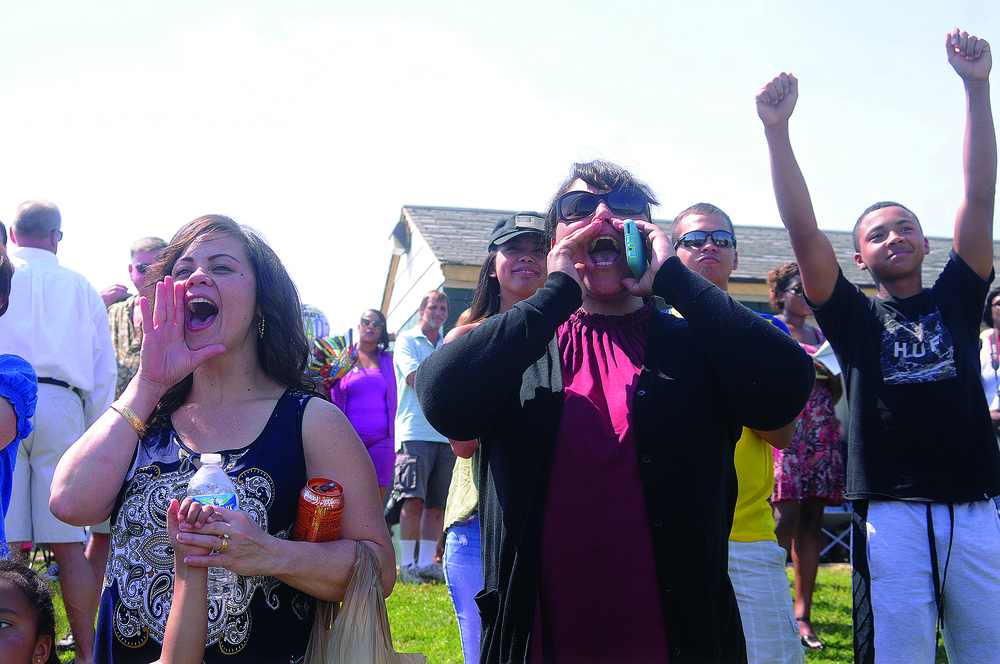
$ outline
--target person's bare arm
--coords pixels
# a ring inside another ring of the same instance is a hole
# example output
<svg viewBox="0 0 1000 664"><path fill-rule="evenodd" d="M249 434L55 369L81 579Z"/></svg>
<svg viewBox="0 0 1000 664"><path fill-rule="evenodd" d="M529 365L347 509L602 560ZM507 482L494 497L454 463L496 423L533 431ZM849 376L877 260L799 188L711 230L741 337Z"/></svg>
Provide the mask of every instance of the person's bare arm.
<svg viewBox="0 0 1000 664"><path fill-rule="evenodd" d="M117 301L128 296L128 289L125 285L119 284L115 284L102 289L99 293L100 296L105 305L105 308L108 308Z"/></svg>
<svg viewBox="0 0 1000 664"><path fill-rule="evenodd" d="M967 115L963 152L965 194L956 217L954 239L954 250L984 280L989 278L993 263L992 235L997 172L997 144L990 100L989 75L992 63L990 47L986 41L956 29L946 36L946 50L949 62L963 80L966 95Z"/></svg>
<svg viewBox="0 0 1000 664"><path fill-rule="evenodd" d="M396 339L393 355L394 371L396 376L405 375L404 382L411 387L414 385L416 370L418 367L416 342L411 335L404 335Z"/></svg>
<svg viewBox="0 0 1000 664"><path fill-rule="evenodd" d="M791 147L789 132L789 120L798 97L798 82L794 75L783 73L766 84L758 93L756 98L758 114L764 125L770 156L773 187L780 216L788 232L793 250L798 264L803 287L812 305L821 306L831 297L840 270L834 250L827 236L819 230L807 186Z"/></svg>
<svg viewBox="0 0 1000 664"><path fill-rule="evenodd" d="M13 442L17 436L17 417L12 405L6 398L0 397L0 451Z"/></svg>
<svg viewBox="0 0 1000 664"><path fill-rule="evenodd" d="M167 530L171 545L174 550L174 590L166 625L160 660L156 664L201 664L204 657L208 620L207 583L207 568L188 567L183 560L189 555L209 555L210 550L185 545L182 539L178 539L181 522L192 523L198 520L201 510L207 510L210 518L213 507L205 507L187 497L182 505L176 499L172 500L167 512ZM207 518L203 515L199 518L204 522Z"/></svg>
<svg viewBox="0 0 1000 664"><path fill-rule="evenodd" d="M771 431L760 431L754 430L759 436L773 447L777 449L784 449L788 447L793 440L797 422L797 418L783 428Z"/></svg>
<svg viewBox="0 0 1000 664"><path fill-rule="evenodd" d="M472 457L480 445L477 439L463 441L448 439L454 453L459 457L468 459ZM444 338L445 344L464 335L477 327L481 321L453 328Z"/></svg>
<svg viewBox="0 0 1000 664"><path fill-rule="evenodd" d="M51 486L49 509L58 518L67 523L80 526L98 523L110 517L119 490L129 469L138 441L137 432L116 410L107 409L59 459ZM147 419L166 390L190 373L202 362L224 351L224 346L214 344L191 352L184 339L185 314L185 281L176 282L169 276L156 285L156 298L153 310L145 298L140 299L144 335L138 372L115 403L121 408L127 405L143 422Z"/></svg>
<svg viewBox="0 0 1000 664"><path fill-rule="evenodd" d="M838 403L843 393L843 385L840 376L833 374L822 362L815 362L817 377L817 381L823 380L831 394L834 404Z"/></svg>

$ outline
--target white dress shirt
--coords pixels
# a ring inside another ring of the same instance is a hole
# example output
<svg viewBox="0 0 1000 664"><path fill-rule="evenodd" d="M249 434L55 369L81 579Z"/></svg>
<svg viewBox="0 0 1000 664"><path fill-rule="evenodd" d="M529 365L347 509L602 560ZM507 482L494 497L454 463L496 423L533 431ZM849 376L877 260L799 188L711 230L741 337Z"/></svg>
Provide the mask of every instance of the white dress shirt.
<svg viewBox="0 0 1000 664"><path fill-rule="evenodd" d="M9 308L0 319L0 353L11 353L25 358L34 368L38 376L61 380L83 392L85 421L88 428L113 402L116 380L116 365L106 308L100 296L82 275L59 265L55 254L43 249L28 247L12 247L9 254L15 270L12 280Z"/></svg>

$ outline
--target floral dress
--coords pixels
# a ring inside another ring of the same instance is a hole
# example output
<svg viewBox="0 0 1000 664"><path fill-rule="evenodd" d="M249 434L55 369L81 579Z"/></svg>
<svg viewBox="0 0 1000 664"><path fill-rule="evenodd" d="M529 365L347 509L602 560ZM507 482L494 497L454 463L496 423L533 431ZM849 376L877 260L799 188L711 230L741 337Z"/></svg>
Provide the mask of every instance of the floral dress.
<svg viewBox="0 0 1000 664"><path fill-rule="evenodd" d="M834 401L826 380L816 380L814 387L807 404L797 420L794 440L785 450L773 449L775 485L771 499L772 503L785 500L802 500L808 498L824 498L831 505L842 504L845 485L845 474L841 448L842 428L835 414ZM800 346L812 357L819 347L799 342ZM820 344L826 340L821 331L816 329Z"/></svg>

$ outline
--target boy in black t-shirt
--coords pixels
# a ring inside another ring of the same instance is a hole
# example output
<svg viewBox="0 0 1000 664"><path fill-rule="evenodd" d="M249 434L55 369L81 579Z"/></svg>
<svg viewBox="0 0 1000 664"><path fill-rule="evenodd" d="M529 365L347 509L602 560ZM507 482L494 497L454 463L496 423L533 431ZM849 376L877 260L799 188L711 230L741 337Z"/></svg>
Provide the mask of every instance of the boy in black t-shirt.
<svg viewBox="0 0 1000 664"><path fill-rule="evenodd" d="M1000 624L995 617L1000 591L1000 517L991 498L1000 495L1000 457L978 375L978 334L982 303L993 276L992 233L997 164L996 141L989 96L990 48L985 41L954 29L945 40L949 62L963 80L968 104L964 152L965 194L957 215L952 257L932 289L923 289L920 266L930 247L913 212L895 202L877 203L863 212L854 229L857 267L870 272L878 288L877 298L869 298L844 278L828 238L819 230L806 185L789 143L788 122L798 96L797 80L788 73L776 77L757 94L757 107L768 141L776 200L798 262L804 291L843 367L850 405L850 447L846 495L855 506L854 589L855 662L934 662L935 624L940 618L950 661L993 661L1000 650Z"/></svg>

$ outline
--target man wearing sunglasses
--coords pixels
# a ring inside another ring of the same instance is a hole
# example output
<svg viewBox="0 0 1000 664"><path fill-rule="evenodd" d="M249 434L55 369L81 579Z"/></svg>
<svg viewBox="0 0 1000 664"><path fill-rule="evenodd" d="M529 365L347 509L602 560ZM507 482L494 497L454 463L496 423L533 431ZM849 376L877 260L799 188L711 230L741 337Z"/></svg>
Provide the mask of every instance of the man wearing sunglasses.
<svg viewBox="0 0 1000 664"><path fill-rule="evenodd" d="M729 538L729 575L735 590L746 638L748 664L782 663L802 664L804 657L785 568L785 552L778 544L772 510L768 501L774 486L773 457L771 448L785 449L792 441L797 423L793 421L778 431L758 431L744 427L736 446L734 458L738 482L738 493L733 523ZM727 292L729 277L738 264L735 233L730 217L716 206L700 202L679 213L673 222L671 235L676 254L683 264ZM763 317L788 332L784 324L770 316Z"/></svg>
<svg viewBox="0 0 1000 664"><path fill-rule="evenodd" d="M134 242L130 252L130 263L128 267L129 276L136 289L140 291L145 281L145 272L165 245L163 239L152 237L147 237ZM101 290L100 294L108 309L114 304L125 301L129 297L128 287L122 284L114 284Z"/></svg>
<svg viewBox="0 0 1000 664"><path fill-rule="evenodd" d="M788 123L798 97L798 82L791 74L781 74L758 91L757 108L769 147L773 184L781 218L789 233L807 300L843 367L851 412L846 497L854 503L853 581L855 662L935 662L936 627L940 625L950 661L995 662L1000 648L1000 623L996 619L996 599L1000 592L1000 516L992 499L1000 494L1000 454L979 377L979 332L982 304L993 276L993 224L997 170L997 146L990 101L991 52L988 43L957 29L945 36L948 61L963 81L967 114L964 142L964 195L956 218L951 258L932 288L923 288L921 266L929 244L914 213L896 202L882 202L865 209L855 227L855 263L876 281L877 295L870 298L843 276L831 243L819 228L804 179L791 148Z"/></svg>
<svg viewBox="0 0 1000 664"><path fill-rule="evenodd" d="M146 292L146 273L148 269L167 245L163 239L156 237L145 237L134 242L130 250L129 276L138 293L115 302L109 303L105 295L113 290L123 292L127 297L127 289L123 285L117 284L102 291L102 297L108 305L108 312L118 369L118 376L116 388L116 398L122 393L138 369L139 351L142 339L141 318L138 303L140 295L152 295Z"/></svg>

